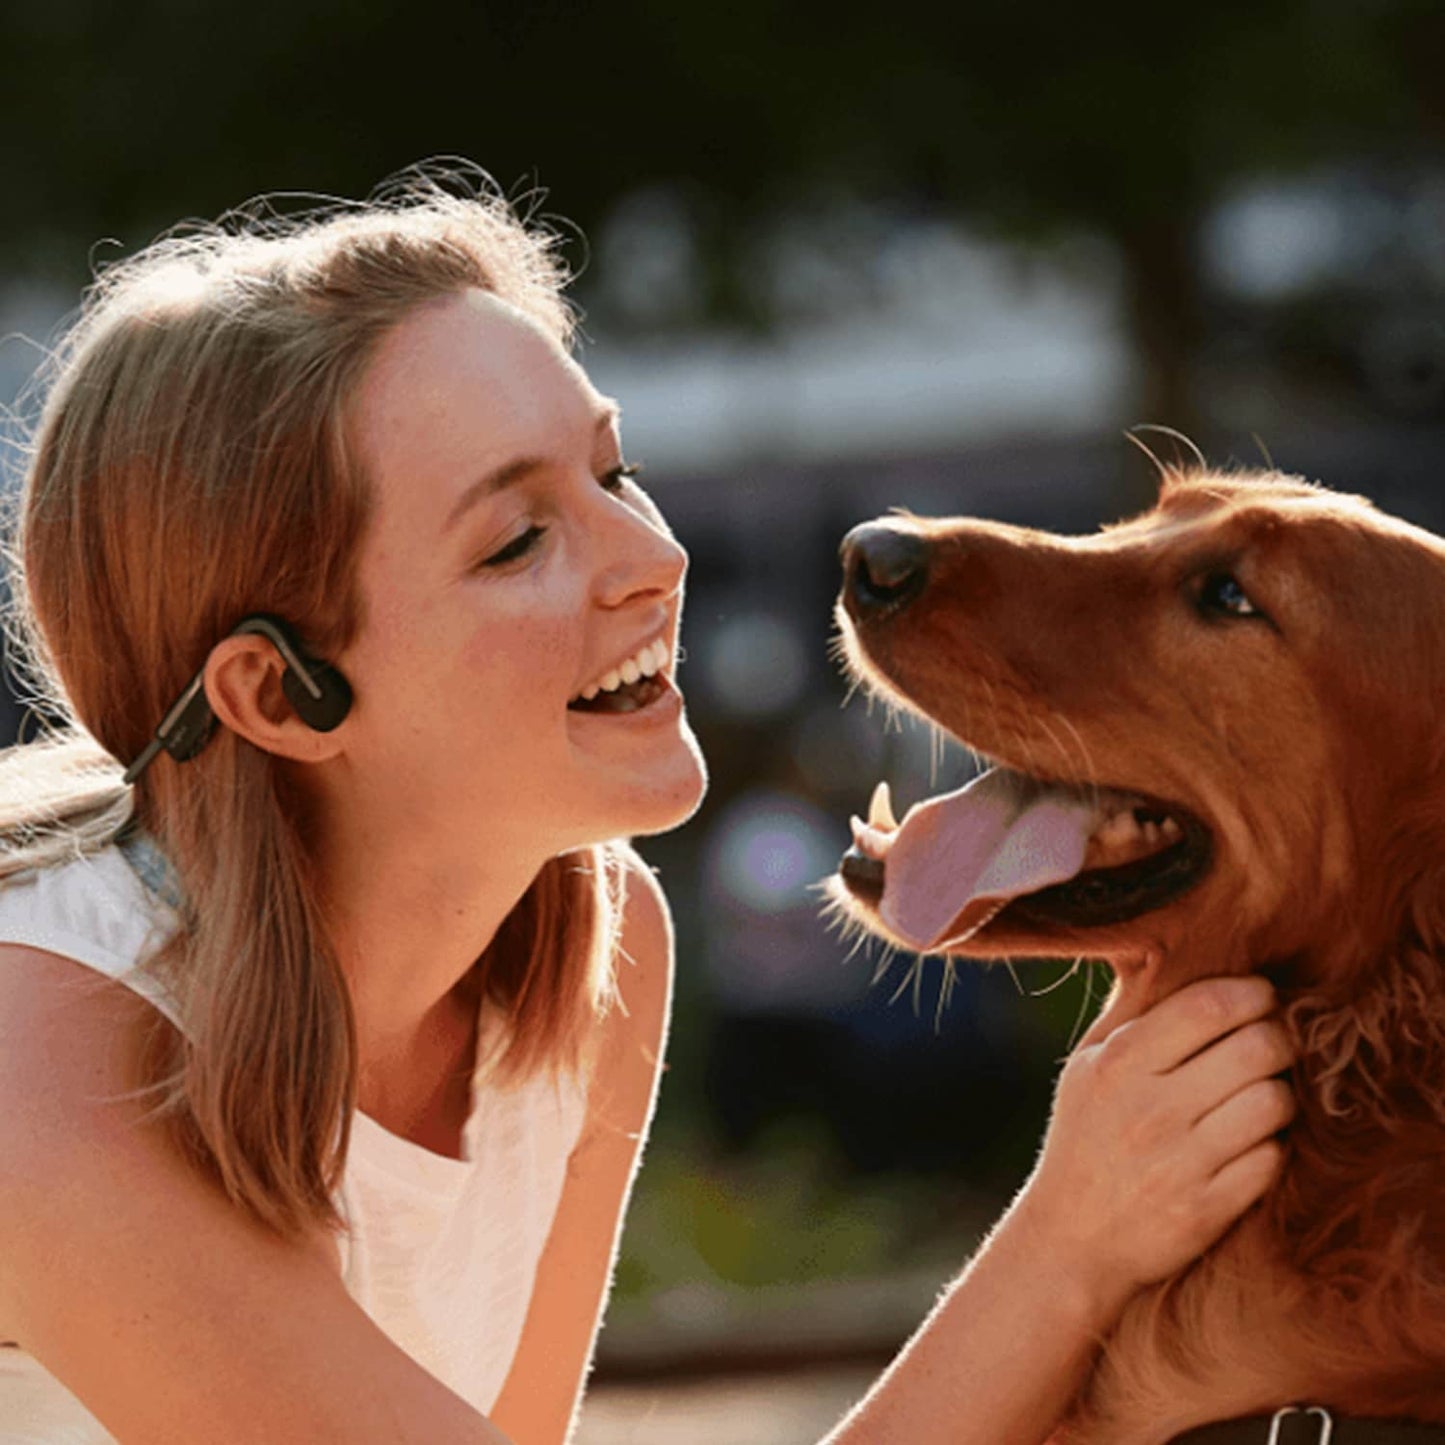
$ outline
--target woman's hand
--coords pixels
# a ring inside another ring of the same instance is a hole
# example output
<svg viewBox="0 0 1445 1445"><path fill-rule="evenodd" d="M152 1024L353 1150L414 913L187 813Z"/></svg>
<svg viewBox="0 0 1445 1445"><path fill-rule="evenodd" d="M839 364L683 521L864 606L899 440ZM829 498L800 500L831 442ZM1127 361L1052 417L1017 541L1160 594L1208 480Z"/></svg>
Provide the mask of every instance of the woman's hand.
<svg viewBox="0 0 1445 1445"><path fill-rule="evenodd" d="M1276 1180L1284 1152L1273 1136L1296 1112L1292 1091L1277 1075L1291 1065L1293 1052L1284 1028L1264 1017L1274 1008L1274 989L1261 977L1213 978L1194 983L1100 1038L1093 1030L1069 1059L1059 1080L1052 1119L1038 1166L1015 1210L1016 1225L1031 1230L1038 1248L1075 1270L1101 1322L1110 1322L1133 1292L1182 1268L1216 1240Z"/></svg>
<svg viewBox="0 0 1445 1445"><path fill-rule="evenodd" d="M1051 1127L1036 1171L1021 1195L878 1384L823 1445L880 1445L884 1442L1038 1442L1049 1436L1088 1374L1099 1340L1136 1289L1179 1270L1212 1242L1277 1176L1282 1151L1270 1137L1295 1112L1289 1089L1271 1076L1292 1062L1284 1030L1264 1020L1275 1004L1268 981L1252 978L1217 978L1196 983L1119 1027L1103 1016L1067 1063L1060 1078Z"/></svg>

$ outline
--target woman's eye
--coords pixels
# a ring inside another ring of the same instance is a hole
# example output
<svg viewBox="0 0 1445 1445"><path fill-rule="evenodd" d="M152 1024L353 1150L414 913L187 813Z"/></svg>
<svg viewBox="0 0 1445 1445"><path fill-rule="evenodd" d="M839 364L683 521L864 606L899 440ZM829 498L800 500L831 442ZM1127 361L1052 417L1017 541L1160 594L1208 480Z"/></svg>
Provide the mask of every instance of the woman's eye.
<svg viewBox="0 0 1445 1445"><path fill-rule="evenodd" d="M541 527L531 526L500 550L482 559L475 565L479 568L497 567L519 559L529 553L544 534L546 529Z"/></svg>
<svg viewBox="0 0 1445 1445"><path fill-rule="evenodd" d="M604 474L601 480L601 484L606 490L615 492L621 490L624 482L630 480L635 480L642 470L642 463L622 464Z"/></svg>
<svg viewBox="0 0 1445 1445"><path fill-rule="evenodd" d="M1260 610L1253 603L1236 578L1228 572L1215 572L1205 578L1200 593L1200 605L1207 611L1236 616L1249 616L1260 615Z"/></svg>

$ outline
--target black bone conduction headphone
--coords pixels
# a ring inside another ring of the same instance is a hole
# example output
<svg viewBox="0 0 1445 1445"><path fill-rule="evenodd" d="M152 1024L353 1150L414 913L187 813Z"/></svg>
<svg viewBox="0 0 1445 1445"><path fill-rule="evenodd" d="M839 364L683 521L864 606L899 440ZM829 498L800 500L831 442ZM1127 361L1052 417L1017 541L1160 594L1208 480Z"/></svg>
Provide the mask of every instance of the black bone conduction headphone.
<svg viewBox="0 0 1445 1445"><path fill-rule="evenodd" d="M330 732L344 720L352 703L352 689L341 672L331 664L306 656L293 629L281 617L257 612L244 618L228 635L253 634L263 636L273 644L287 665L282 676L282 690L301 720L315 731ZM124 772L123 783L132 785L163 749L180 763L194 758L206 746L217 722L204 690L204 663L161 721L149 745Z"/></svg>

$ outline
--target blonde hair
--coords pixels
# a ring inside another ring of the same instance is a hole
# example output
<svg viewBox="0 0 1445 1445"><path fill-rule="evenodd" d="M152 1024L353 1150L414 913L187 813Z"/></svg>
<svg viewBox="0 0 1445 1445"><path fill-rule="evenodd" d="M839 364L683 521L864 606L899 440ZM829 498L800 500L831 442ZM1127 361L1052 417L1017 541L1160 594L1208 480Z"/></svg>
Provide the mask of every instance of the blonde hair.
<svg viewBox="0 0 1445 1445"><path fill-rule="evenodd" d="M347 1147L357 1068L351 1002L321 916L302 801L282 762L221 728L201 756L181 767L162 757L129 789L117 760L132 761L210 648L249 611L286 616L316 657L338 654L363 623L355 562L372 506L372 489L347 444L345 408L380 338L417 306L473 287L491 291L539 320L565 345L572 328L552 236L529 225L487 187L459 194L416 172L381 198L285 220L254 210L166 237L100 274L53 359L19 502L16 589L18 631L34 684L60 721L45 739L0 753L0 878L104 847L134 818L154 837L174 870L182 897L179 928L146 965L166 982L183 1029L157 1026L146 1053L145 1078L182 1147L215 1174L233 1201L283 1235L341 1224L333 1201ZM547 863L480 960L485 991L511 1018L498 1081L582 1066L588 1027L608 1005L623 879L621 846L567 853Z"/></svg>

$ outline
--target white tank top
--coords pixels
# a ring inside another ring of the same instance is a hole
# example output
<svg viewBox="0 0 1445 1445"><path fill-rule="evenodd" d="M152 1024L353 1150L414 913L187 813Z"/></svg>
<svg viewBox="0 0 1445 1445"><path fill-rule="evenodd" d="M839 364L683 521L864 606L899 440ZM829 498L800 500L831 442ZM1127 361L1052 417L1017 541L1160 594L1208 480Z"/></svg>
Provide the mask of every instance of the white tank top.
<svg viewBox="0 0 1445 1445"><path fill-rule="evenodd" d="M539 1077L504 1091L486 1080L505 1033L505 1019L493 1005L483 1005L463 1160L440 1156L395 1135L357 1111L338 1202L350 1229L338 1238L346 1290L399 1347L484 1414L491 1409L506 1377L521 1332L539 1260L560 1197L568 1156L577 1142L586 1108L582 1084ZM159 855L143 846L113 847L59 866L17 877L0 887L0 942L24 944L68 957L126 984L175 1021L174 1011L155 981L135 969L174 926L174 915L165 900ZM0 1445L114 1445L114 1439L72 1393L22 1348L0 1347Z"/></svg>

